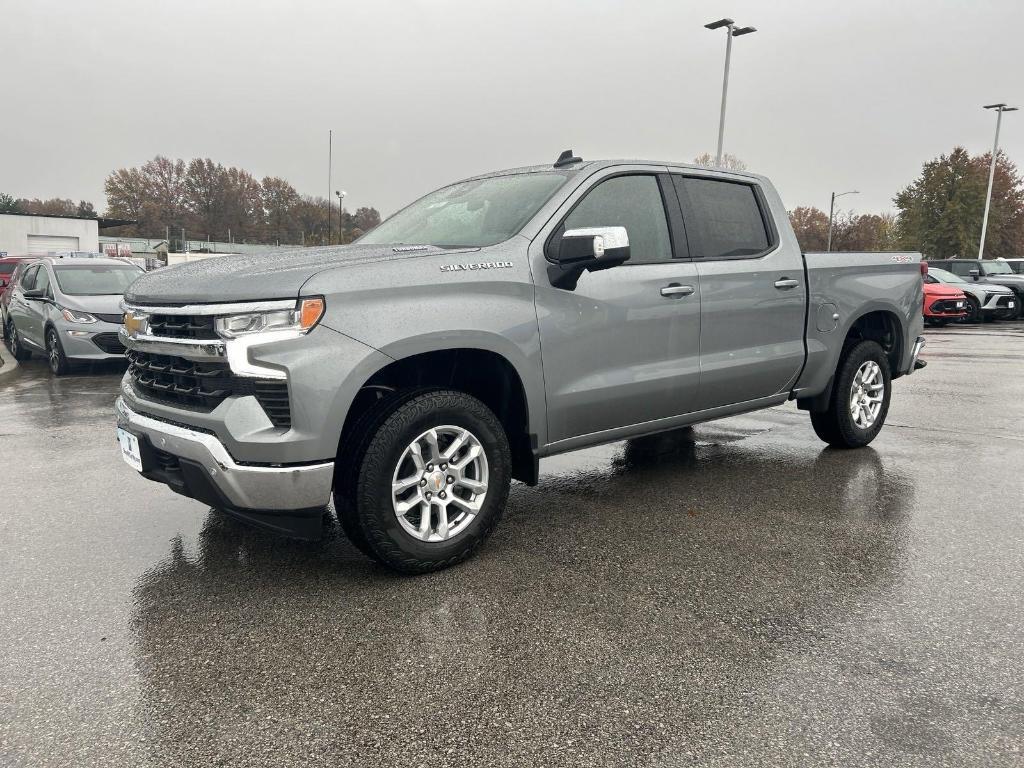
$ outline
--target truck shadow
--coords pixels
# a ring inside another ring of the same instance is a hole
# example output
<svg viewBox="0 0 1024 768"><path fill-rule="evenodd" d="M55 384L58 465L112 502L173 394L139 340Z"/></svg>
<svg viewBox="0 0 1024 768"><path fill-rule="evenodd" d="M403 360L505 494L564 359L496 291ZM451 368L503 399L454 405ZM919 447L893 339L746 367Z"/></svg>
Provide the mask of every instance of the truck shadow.
<svg viewBox="0 0 1024 768"><path fill-rule="evenodd" d="M572 740L578 765L653 760L753 703L747 692L791 659L829 642L854 615L888 599L903 578L906 521L914 496L911 484L870 449L842 452L760 447L704 430L628 443L607 462L545 477L538 488L514 487L506 519L478 556L460 567L418 578L396 577L357 554L333 525L326 540L315 544L282 541L211 512L197 541L176 538L166 559L143 576L136 587L133 629L141 687L140 714L155 754L170 765L198 754L229 764L269 750L339 760L359 754L368 765L385 752L398 764L415 755L471 754L478 765L535 761L538 746ZM618 760L607 745L622 745Z"/></svg>

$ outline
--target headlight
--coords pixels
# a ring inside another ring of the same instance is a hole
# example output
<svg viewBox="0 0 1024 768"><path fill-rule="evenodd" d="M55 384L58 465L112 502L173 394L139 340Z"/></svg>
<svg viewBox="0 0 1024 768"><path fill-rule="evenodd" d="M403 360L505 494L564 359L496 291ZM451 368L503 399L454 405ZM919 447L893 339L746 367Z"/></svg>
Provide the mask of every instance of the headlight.
<svg viewBox="0 0 1024 768"><path fill-rule="evenodd" d="M62 316L71 323L87 324L96 323L98 319L86 312L66 308L62 308L61 311Z"/></svg>
<svg viewBox="0 0 1024 768"><path fill-rule="evenodd" d="M302 299L296 308L290 309L248 313L219 317L215 320L215 328L220 336L231 338L257 333L288 330L306 333L318 323L324 313L325 305L322 297Z"/></svg>

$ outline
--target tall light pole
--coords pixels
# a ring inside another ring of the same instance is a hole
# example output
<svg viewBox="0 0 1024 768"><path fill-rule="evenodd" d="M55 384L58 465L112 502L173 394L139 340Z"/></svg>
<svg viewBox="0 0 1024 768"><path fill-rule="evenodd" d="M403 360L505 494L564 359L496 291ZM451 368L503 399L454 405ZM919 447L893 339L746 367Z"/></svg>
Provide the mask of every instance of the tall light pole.
<svg viewBox="0 0 1024 768"><path fill-rule="evenodd" d="M835 198L850 194L859 194L858 190L849 191L840 193L832 192L829 217L829 224L827 246L827 251L831 252L832 248L833 228L834 214Z"/></svg>
<svg viewBox="0 0 1024 768"><path fill-rule="evenodd" d="M343 202L347 192L338 190L335 193L339 200L339 243L340 245L343 238Z"/></svg>
<svg viewBox="0 0 1024 768"><path fill-rule="evenodd" d="M752 27L735 28L735 23L732 19L724 18L717 21L706 24L705 28L713 30L725 27L727 39L723 82L718 139L716 155L716 167L721 167L723 155L723 144L729 74L731 56L732 38L751 33L756 32L756 28Z"/></svg>
<svg viewBox="0 0 1024 768"><path fill-rule="evenodd" d="M1004 103L985 105L983 109L995 109L997 113L997 118L994 143L991 160L980 241L978 260L983 259L989 213L997 158L1001 118L1004 112L1018 111L1016 107L1009 107Z"/></svg>
<svg viewBox="0 0 1024 768"><path fill-rule="evenodd" d="M328 194L326 198L327 212L327 240L326 244L330 244L332 224L331 220L330 201L330 197L332 185L332 159L333 145L332 130L329 130L329 147L328 170Z"/></svg>

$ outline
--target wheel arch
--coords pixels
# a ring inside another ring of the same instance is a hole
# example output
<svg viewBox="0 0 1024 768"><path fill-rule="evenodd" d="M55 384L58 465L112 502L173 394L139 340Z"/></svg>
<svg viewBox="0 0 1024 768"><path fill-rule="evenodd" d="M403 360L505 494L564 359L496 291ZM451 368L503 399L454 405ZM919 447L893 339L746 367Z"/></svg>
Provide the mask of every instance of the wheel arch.
<svg viewBox="0 0 1024 768"><path fill-rule="evenodd" d="M531 410L528 384L515 364L506 356L492 349L476 346L443 346L436 344L427 349L395 357L378 368L361 383L348 409L339 439L339 447L355 437L353 432L361 418L376 403L391 392L417 388L441 388L457 390L476 397L494 412L506 431L512 455L512 477L530 484L536 484L538 471L537 447L539 440L536 409Z"/></svg>
<svg viewBox="0 0 1024 768"><path fill-rule="evenodd" d="M866 308L847 325L842 343L837 345L831 360L827 366L828 380L821 392L809 397L798 397L797 402L800 409L815 412L822 412L828 408L831 398L836 373L845 358L847 350L855 343L862 340L870 340L878 342L886 354L892 379L899 378L901 363L905 350L905 325L899 313L892 307L885 305L877 305Z"/></svg>

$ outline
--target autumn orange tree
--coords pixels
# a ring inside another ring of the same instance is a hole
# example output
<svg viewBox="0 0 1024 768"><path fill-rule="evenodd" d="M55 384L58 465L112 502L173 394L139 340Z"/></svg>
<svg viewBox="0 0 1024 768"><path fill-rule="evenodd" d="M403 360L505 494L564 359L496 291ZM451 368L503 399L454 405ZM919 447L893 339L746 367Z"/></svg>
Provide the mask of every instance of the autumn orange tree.
<svg viewBox="0 0 1024 768"><path fill-rule="evenodd" d="M339 214L337 204L321 197L303 196L286 180L269 176L259 180L243 169L224 166L208 158L187 161L158 156L138 167L114 170L105 180L108 217L131 219L138 222L121 229L123 234L162 238L168 230L174 238L184 229L189 239L233 240L238 242L293 243L315 244L348 242L381 221L375 208L361 208L354 214L348 213L341 219L342 233L338 233Z"/></svg>

